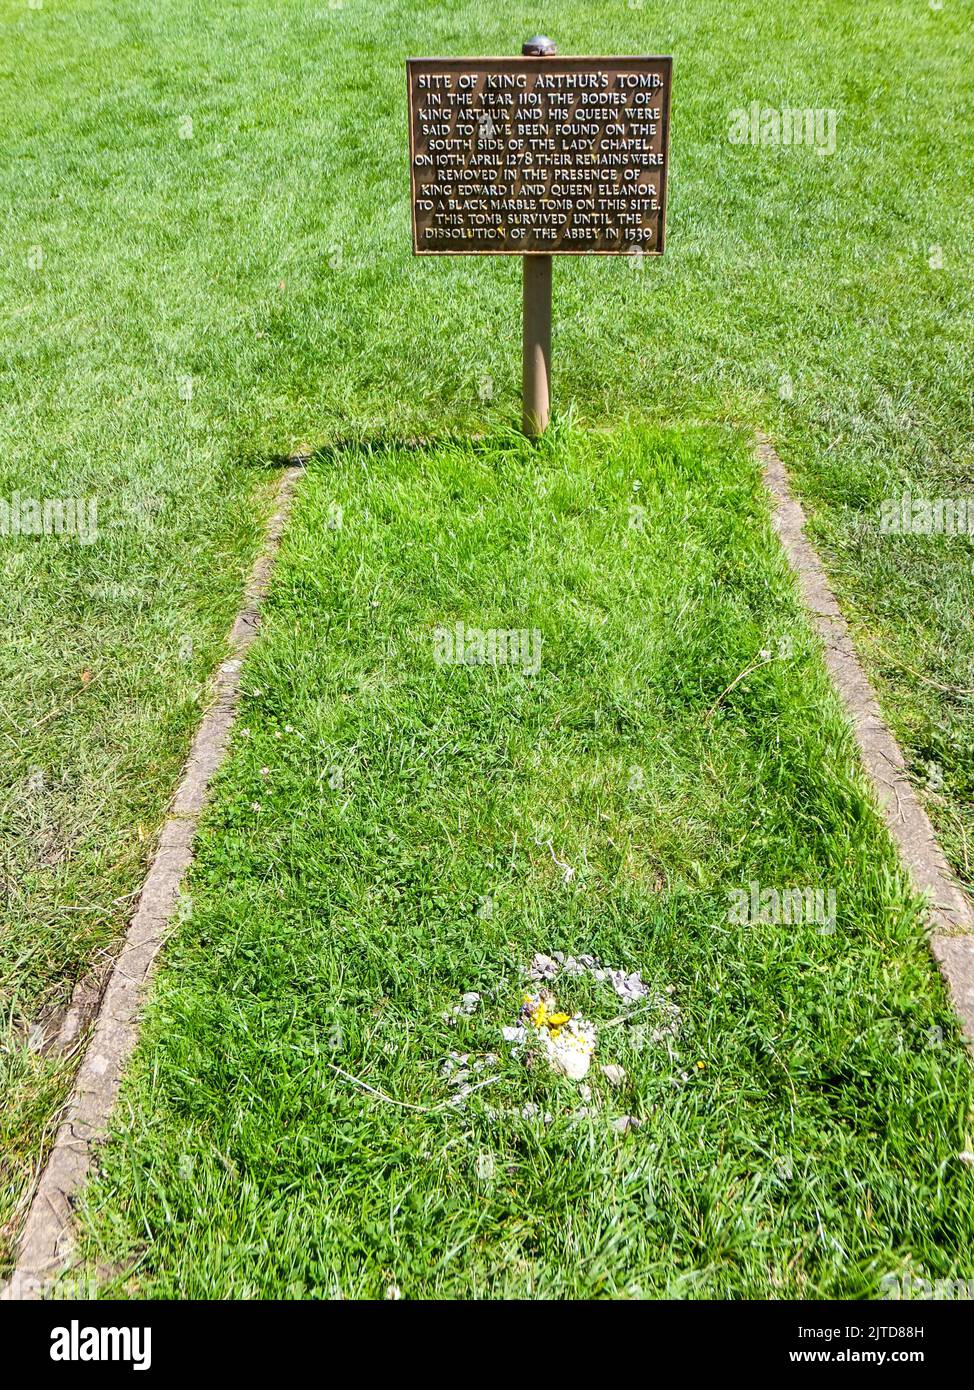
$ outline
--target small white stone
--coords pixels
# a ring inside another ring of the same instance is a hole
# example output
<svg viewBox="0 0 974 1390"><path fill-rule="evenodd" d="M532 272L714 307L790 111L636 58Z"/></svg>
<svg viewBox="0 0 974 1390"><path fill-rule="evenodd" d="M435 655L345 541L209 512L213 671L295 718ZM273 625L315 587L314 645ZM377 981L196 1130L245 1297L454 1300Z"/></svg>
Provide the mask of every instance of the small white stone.
<svg viewBox="0 0 974 1390"><path fill-rule="evenodd" d="M616 1086L621 1086L624 1082L626 1078L626 1073L622 1066L615 1064L608 1064L601 1067L602 1072L611 1085Z"/></svg>

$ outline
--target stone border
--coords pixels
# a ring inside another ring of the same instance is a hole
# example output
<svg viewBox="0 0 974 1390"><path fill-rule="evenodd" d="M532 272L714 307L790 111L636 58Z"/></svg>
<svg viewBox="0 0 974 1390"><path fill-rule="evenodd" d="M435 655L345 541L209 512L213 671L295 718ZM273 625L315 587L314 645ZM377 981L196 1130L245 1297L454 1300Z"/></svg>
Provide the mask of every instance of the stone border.
<svg viewBox="0 0 974 1390"><path fill-rule="evenodd" d="M75 1198L88 1174L94 1144L104 1136L126 1064L137 1042L141 1012L158 953L166 938L185 874L192 860L192 846L201 813L208 800L212 777L225 756L239 698L242 660L258 629L261 602L267 593L273 564L302 466L292 463L281 473L264 543L244 589L243 602L228 638L229 655L215 673L211 704L200 724L119 955L112 968L55 1142L36 1188L21 1235L16 1268L0 1294L0 1300L42 1299L45 1288L69 1266L72 1253L71 1223Z"/></svg>
<svg viewBox="0 0 974 1390"><path fill-rule="evenodd" d="M888 830L915 887L926 899L931 949L949 989L952 1002L969 1042L974 1042L974 914L966 896L954 880L930 822L907 775L906 762L901 749L883 719L875 693L858 658L847 626L821 563L806 534L804 511L792 494L787 472L768 437L758 434L755 450L773 506L772 523L800 586L802 597L824 646L827 668L852 725L860 755Z"/></svg>

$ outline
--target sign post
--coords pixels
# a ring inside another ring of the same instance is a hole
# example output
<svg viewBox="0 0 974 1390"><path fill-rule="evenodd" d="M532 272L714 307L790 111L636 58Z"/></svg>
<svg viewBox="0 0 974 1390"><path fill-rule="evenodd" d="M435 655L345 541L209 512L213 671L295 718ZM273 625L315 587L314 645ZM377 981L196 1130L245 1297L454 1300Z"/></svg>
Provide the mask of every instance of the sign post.
<svg viewBox="0 0 974 1390"><path fill-rule="evenodd" d="M536 437L544 433L549 423L551 395L552 285L552 258L549 254L523 257L523 354L522 375L523 431L528 437Z"/></svg>
<svg viewBox="0 0 974 1390"><path fill-rule="evenodd" d="M560 57L550 39L539 37L524 45L521 58L416 58L407 61L413 240L416 255L520 255L523 259L523 429L530 438L542 434L549 423L551 395L552 258L556 255L625 255L641 266L643 257L662 254L664 243L672 59L668 57Z"/></svg>
<svg viewBox="0 0 974 1390"><path fill-rule="evenodd" d="M550 421L551 393L552 293L553 263L551 255L538 254L523 256L522 408L522 430L529 439L544 434ZM555 57L557 53L556 45L545 36L538 36L523 45L523 56Z"/></svg>

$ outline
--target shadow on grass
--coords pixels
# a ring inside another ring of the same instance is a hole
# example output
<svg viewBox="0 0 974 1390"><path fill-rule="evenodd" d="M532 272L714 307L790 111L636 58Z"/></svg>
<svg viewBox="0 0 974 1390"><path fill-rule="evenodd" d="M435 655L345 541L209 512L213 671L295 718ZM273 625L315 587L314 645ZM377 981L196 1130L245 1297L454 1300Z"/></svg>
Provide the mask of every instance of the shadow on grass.
<svg viewBox="0 0 974 1390"><path fill-rule="evenodd" d="M446 449L458 449L477 454L516 453L538 457L586 438L604 443L615 433L626 435L636 432L652 436L664 446L692 437L717 433L727 436L750 434L739 426L718 422L698 423L685 427L621 424L617 431L601 427L590 429L579 422L570 408L565 414L554 418L543 436L530 439L515 425L497 427L485 433L471 434L459 430L444 432L431 436L376 434L350 435L287 454L247 458L245 465L256 470L275 470L296 465L310 469L326 467L338 457L360 456L369 459L406 453L431 455Z"/></svg>

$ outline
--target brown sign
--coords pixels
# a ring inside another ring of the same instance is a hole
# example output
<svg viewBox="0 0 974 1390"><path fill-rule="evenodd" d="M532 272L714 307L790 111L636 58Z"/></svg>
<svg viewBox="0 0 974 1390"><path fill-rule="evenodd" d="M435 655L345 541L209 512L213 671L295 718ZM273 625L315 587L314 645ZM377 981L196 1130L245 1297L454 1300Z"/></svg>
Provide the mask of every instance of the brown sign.
<svg viewBox="0 0 974 1390"><path fill-rule="evenodd" d="M663 252L672 58L523 57L519 58L422 58L407 61L414 249L416 254L658 254Z"/></svg>

